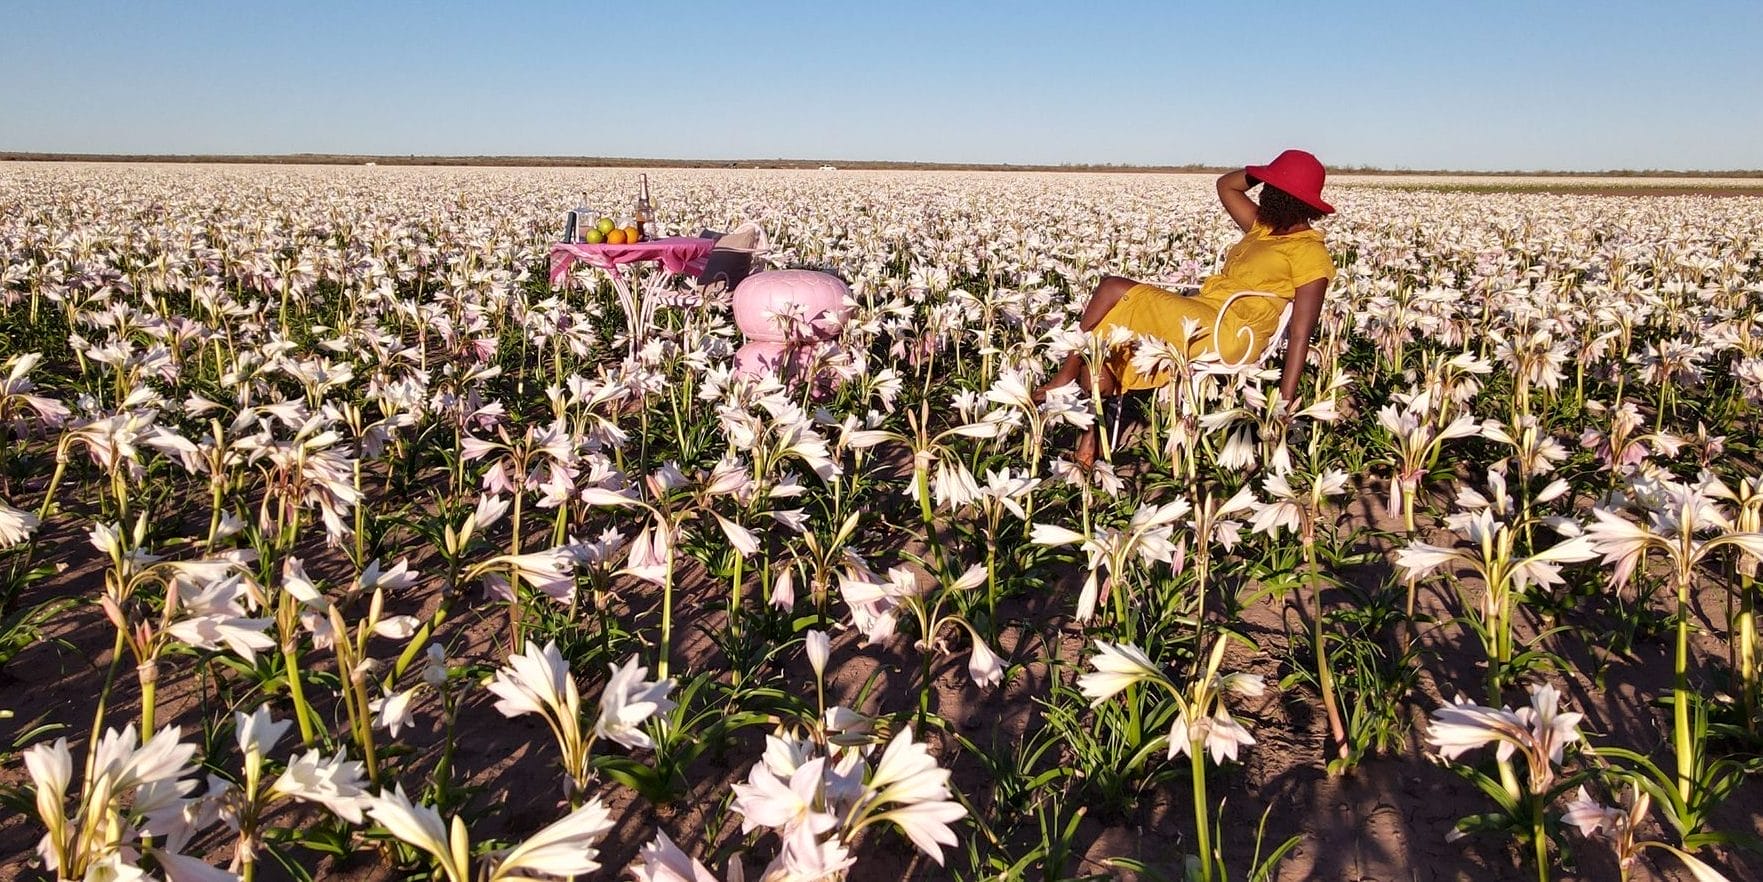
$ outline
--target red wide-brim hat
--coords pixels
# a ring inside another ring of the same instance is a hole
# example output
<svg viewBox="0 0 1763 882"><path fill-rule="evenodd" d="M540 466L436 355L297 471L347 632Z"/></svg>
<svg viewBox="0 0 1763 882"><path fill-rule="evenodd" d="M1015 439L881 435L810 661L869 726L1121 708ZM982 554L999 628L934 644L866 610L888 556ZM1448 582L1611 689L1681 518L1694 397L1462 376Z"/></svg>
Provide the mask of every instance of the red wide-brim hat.
<svg viewBox="0 0 1763 882"><path fill-rule="evenodd" d="M1272 185L1326 214L1333 214L1335 209L1321 198L1321 192L1326 176L1325 168L1315 156L1305 150L1287 149L1267 165L1247 166L1246 173L1261 181Z"/></svg>

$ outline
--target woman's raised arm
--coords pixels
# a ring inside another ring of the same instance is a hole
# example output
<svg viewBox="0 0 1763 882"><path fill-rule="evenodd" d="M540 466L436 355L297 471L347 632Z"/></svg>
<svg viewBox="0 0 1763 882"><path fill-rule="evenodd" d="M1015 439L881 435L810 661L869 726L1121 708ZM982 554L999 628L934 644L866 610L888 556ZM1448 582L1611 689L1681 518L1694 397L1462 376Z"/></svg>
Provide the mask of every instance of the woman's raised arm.
<svg viewBox="0 0 1763 882"><path fill-rule="evenodd" d="M1257 204L1247 196L1247 191L1257 183L1250 180L1245 170L1238 170L1225 174L1217 179L1216 186L1220 201L1235 223L1246 233L1253 225L1257 216Z"/></svg>

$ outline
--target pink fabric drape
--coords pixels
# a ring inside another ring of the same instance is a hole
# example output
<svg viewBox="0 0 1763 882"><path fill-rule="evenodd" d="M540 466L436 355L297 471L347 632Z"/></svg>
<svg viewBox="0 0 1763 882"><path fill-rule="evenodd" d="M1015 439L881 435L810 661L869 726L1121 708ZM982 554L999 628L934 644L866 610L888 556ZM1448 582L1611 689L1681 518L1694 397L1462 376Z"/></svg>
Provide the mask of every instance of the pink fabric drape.
<svg viewBox="0 0 1763 882"><path fill-rule="evenodd" d="M715 242L711 239L691 237L672 237L629 244L586 244L556 243L551 247L549 279L553 287L559 286L571 266L578 261L606 271L616 277L620 276L619 267L626 264L644 261L659 261L667 272L675 274L700 272Z"/></svg>

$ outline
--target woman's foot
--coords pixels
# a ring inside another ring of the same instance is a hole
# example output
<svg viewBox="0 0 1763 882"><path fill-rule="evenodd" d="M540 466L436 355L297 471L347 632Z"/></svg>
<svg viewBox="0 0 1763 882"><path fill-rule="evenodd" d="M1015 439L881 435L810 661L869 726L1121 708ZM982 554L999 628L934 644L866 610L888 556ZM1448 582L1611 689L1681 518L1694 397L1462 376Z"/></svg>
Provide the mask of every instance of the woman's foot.
<svg viewBox="0 0 1763 882"><path fill-rule="evenodd" d="M1050 392L1055 389L1076 382L1083 373L1085 362L1083 354L1074 352L1066 357L1047 382L1034 389L1030 394L1031 401L1038 405L1044 402Z"/></svg>
<svg viewBox="0 0 1763 882"><path fill-rule="evenodd" d="M1094 467L1099 451L1099 433L1093 428L1086 431L1080 436L1073 453L1072 462L1087 473Z"/></svg>

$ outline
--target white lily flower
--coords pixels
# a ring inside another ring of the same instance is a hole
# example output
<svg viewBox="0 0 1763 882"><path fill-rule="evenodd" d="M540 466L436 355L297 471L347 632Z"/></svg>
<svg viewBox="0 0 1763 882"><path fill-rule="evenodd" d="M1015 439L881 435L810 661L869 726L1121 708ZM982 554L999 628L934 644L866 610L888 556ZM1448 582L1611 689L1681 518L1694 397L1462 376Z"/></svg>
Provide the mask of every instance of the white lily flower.
<svg viewBox="0 0 1763 882"><path fill-rule="evenodd" d="M468 844L463 825L455 818L452 835L438 812L426 805L411 803L400 784L392 791L382 791L380 795L367 797L368 814L394 837L435 857L441 864L444 873L453 880L470 879Z"/></svg>
<svg viewBox="0 0 1763 882"><path fill-rule="evenodd" d="M273 721L267 705L260 705L250 714L235 712L235 736L240 750L247 758L247 762L260 761L275 747L293 724L293 720Z"/></svg>
<svg viewBox="0 0 1763 882"><path fill-rule="evenodd" d="M369 709L374 715L373 726L388 730L395 739L403 728L411 724L414 719L412 703L417 688L413 688L375 699L370 702Z"/></svg>
<svg viewBox="0 0 1763 882"><path fill-rule="evenodd" d="M734 809L743 816L742 831L747 832L763 827L777 829L787 833L803 826L816 836L831 829L838 823L836 818L815 808L822 783L825 758L817 757L797 767L786 780L780 780L764 763L754 764L746 784L734 784Z"/></svg>
<svg viewBox="0 0 1763 882"><path fill-rule="evenodd" d="M637 657L633 655L621 666L609 666L613 674L600 698L600 715L595 727L595 734L634 749L650 749L655 744L639 726L656 713L667 713L677 706L666 697L675 684L671 679L658 682L644 682L648 669L639 665Z"/></svg>
<svg viewBox="0 0 1763 882"><path fill-rule="evenodd" d="M970 653L968 668L970 676L975 685L985 688L994 687L1000 683L1004 674L1004 664L984 640L975 633L972 636L972 649Z"/></svg>
<svg viewBox="0 0 1763 882"><path fill-rule="evenodd" d="M339 817L353 824L363 823L363 813L371 804L371 798L365 789L364 766L361 762L348 760L340 747L335 756L326 761L317 750L311 750L290 759L285 770L272 786L274 792L322 805Z"/></svg>
<svg viewBox="0 0 1763 882"><path fill-rule="evenodd" d="M499 698L494 707L505 716L512 717L528 713L553 714L566 718L576 718L579 714L579 692L568 668L554 642L548 642L542 649L529 642L522 653L510 657L507 666L497 671L484 685Z"/></svg>
<svg viewBox="0 0 1763 882"><path fill-rule="evenodd" d="M1079 690L1091 701L1092 708L1099 706L1129 686L1140 681L1164 677L1162 671L1138 647L1124 643L1118 644L1097 640L1095 644L1097 652L1090 660L1095 669L1078 677Z"/></svg>
<svg viewBox="0 0 1763 882"><path fill-rule="evenodd" d="M587 874L599 869L597 843L615 826L609 811L600 799L594 797L561 819L543 828L509 851L500 860L490 878L494 882L515 882L520 879L541 882L546 879Z"/></svg>
<svg viewBox="0 0 1763 882"><path fill-rule="evenodd" d="M1168 755L1170 759L1190 752L1197 733L1215 764L1238 760L1239 747L1254 745L1254 738L1220 705L1213 716L1191 720L1185 711L1177 715L1168 738L1169 742Z"/></svg>
<svg viewBox="0 0 1763 882"><path fill-rule="evenodd" d="M9 548L28 540L40 525L40 521L35 514L14 508L0 499L0 549Z"/></svg>
<svg viewBox="0 0 1763 882"><path fill-rule="evenodd" d="M654 839L640 851L636 860L627 868L627 872L638 882L721 882L708 869L685 853L662 831L658 830Z"/></svg>

